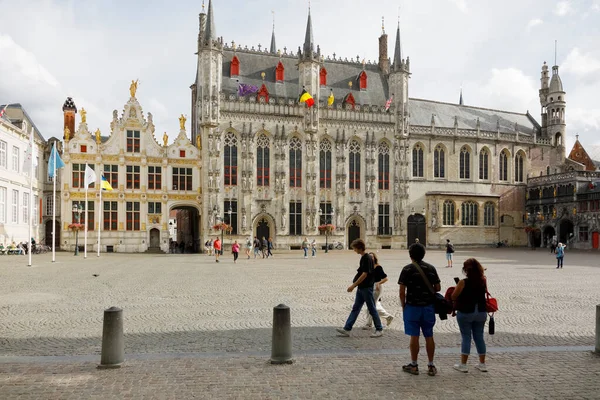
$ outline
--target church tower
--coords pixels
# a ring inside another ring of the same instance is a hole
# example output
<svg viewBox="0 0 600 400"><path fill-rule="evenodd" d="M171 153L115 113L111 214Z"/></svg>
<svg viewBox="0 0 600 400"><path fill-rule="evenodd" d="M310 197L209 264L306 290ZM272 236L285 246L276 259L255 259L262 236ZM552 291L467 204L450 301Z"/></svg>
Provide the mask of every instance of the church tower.
<svg viewBox="0 0 600 400"><path fill-rule="evenodd" d="M68 127L70 134L71 139L75 132L75 114L77 113L77 109L75 104L71 97L68 97L64 104L62 108L64 117L63 136L63 140L67 139L65 138L65 131Z"/></svg>
<svg viewBox="0 0 600 400"><path fill-rule="evenodd" d="M222 71L223 46L222 39L217 38L213 11L212 0L209 1L207 14L200 13L200 26L198 42L198 59L196 81L191 87L192 91L192 143L197 144L197 135L203 141L219 125L219 112Z"/></svg>
<svg viewBox="0 0 600 400"><path fill-rule="evenodd" d="M389 80L389 88L390 96L393 96L393 104L395 105L397 125L396 135L407 135L407 130L405 125L408 115L408 80L410 76L410 61L408 56L405 61L402 57L400 34L400 24L398 23L395 46L393 64L390 71Z"/></svg>
<svg viewBox="0 0 600 400"><path fill-rule="evenodd" d="M304 88L307 92L313 96L316 105L318 104L319 96L319 83L320 61L321 56L319 47L317 45L317 50L315 53L315 48L313 35L311 14L309 9L307 24L303 48L298 50L299 64L300 86Z"/></svg>

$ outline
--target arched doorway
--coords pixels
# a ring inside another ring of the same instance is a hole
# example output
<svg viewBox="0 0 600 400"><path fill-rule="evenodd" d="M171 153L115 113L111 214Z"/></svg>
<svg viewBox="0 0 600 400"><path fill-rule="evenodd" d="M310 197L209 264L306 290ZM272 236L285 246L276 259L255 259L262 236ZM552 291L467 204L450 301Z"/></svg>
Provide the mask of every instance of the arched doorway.
<svg viewBox="0 0 600 400"><path fill-rule="evenodd" d="M154 228L150 230L149 249L159 249L160 247L160 232L158 229Z"/></svg>
<svg viewBox="0 0 600 400"><path fill-rule="evenodd" d="M200 234L201 220L199 212L196 207L183 205L185 206L173 206L170 210L168 219L174 219L177 228L175 240L177 243L176 249L183 253L201 253L200 238ZM151 229L150 244L152 248L152 231ZM158 232L159 238L159 247L160 245L160 232Z"/></svg>
<svg viewBox="0 0 600 400"><path fill-rule="evenodd" d="M354 219L348 224L347 233L348 241L347 245L349 249L351 244L354 240L361 238L361 230L359 221L355 219Z"/></svg>
<svg viewBox="0 0 600 400"><path fill-rule="evenodd" d="M48 220L45 224L45 234L44 243L48 246L52 246L52 237L53 233L52 224L52 220ZM60 248L60 233L61 225L59 220L56 220L55 225L56 237L54 242L57 249Z"/></svg>
<svg viewBox="0 0 600 400"><path fill-rule="evenodd" d="M568 219L564 219L560 222L559 229L559 241L564 244L570 243L569 242L569 240L572 239L574 230L573 222Z"/></svg>
<svg viewBox="0 0 600 400"><path fill-rule="evenodd" d="M269 221L267 218L261 217L263 218L258 219L255 230L255 237L257 237L262 243L263 238L268 239L271 237L270 231L271 232Z"/></svg>
<svg viewBox="0 0 600 400"><path fill-rule="evenodd" d="M555 235L555 229L551 226L546 226L543 231L543 245L544 247L548 247L552 241Z"/></svg>
<svg viewBox="0 0 600 400"><path fill-rule="evenodd" d="M418 241L426 247L426 236L427 230L425 217L421 214L412 214L407 219L407 227L408 231L407 240L407 247L416 242L416 238L420 240Z"/></svg>

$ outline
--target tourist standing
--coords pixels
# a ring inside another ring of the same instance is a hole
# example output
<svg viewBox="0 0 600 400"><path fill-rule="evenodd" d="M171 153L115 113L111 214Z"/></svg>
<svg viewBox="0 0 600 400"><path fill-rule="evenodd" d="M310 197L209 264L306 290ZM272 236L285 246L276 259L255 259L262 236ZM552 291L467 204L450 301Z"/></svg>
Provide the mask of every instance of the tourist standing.
<svg viewBox="0 0 600 400"><path fill-rule="evenodd" d="M234 261L234 263L237 263L237 261L239 254L240 246L237 241L236 239L232 246L232 250Z"/></svg>
<svg viewBox="0 0 600 400"><path fill-rule="evenodd" d="M246 241L246 254L248 259L250 259L250 253L252 249L253 246L252 241L250 237L248 237Z"/></svg>
<svg viewBox="0 0 600 400"><path fill-rule="evenodd" d="M272 251L273 249L273 244L271 236L268 240L267 245L267 259L269 256L273 257Z"/></svg>
<svg viewBox="0 0 600 400"><path fill-rule="evenodd" d="M219 257L221 253L222 244L218 236L214 239L213 245L215 257L215 260L218 264L219 260Z"/></svg>
<svg viewBox="0 0 600 400"><path fill-rule="evenodd" d="M366 253L366 246L364 241L359 238L352 242L351 247L355 252L361 256L359 267L353 281L352 285L347 288L347 292L351 293L357 287L357 291L355 301L350 314L343 328L336 328L337 332L342 336L349 337L353 326L360 313L362 307L366 302L369 313L373 319L376 331L370 337L381 337L383 329L380 318L375 305L373 293L374 277L374 262L372 257Z"/></svg>
<svg viewBox="0 0 600 400"><path fill-rule="evenodd" d="M308 251L309 243L307 238L305 237L302 243L302 248L304 252L304 258L306 259L308 256Z"/></svg>
<svg viewBox="0 0 600 400"><path fill-rule="evenodd" d="M311 247L312 255L313 258L316 257L317 248L317 244L315 239L313 239L311 243Z"/></svg>
<svg viewBox="0 0 600 400"><path fill-rule="evenodd" d="M471 338L475 343L479 358L479 364L475 367L483 372L487 372L485 361L486 355L486 345L484 339L484 327L487 319L486 302L487 283L482 265L475 258L470 258L464 262L462 271L466 278L459 281L452 295L452 300L455 302L454 307L457 312L457 322L459 326L462 338L461 343L461 355L460 364L455 364L454 368L459 371L464 373L468 373L467 361L470 354L471 344Z"/></svg>
<svg viewBox="0 0 600 400"><path fill-rule="evenodd" d="M450 239L447 239L446 248L446 254L447 266L448 268L452 268L452 261L454 250L454 246L451 244Z"/></svg>
<svg viewBox="0 0 600 400"><path fill-rule="evenodd" d="M424 246L419 243L413 243L409 249L409 253L412 263L405 266L400 275L398 283L400 287L400 300L403 313L405 334L410 336L410 348L411 363L403 366L403 371L415 375L419 375L418 364L419 342L421 330L425 339L428 361L428 375L434 376L438 373L434 364L435 344L433 336L433 330L436 320L434 304L436 298L429 288L429 284L433 286L435 293L441 290L439 277L434 266L423 261L426 251ZM429 283L425 282L419 268L423 271Z"/></svg>
<svg viewBox="0 0 600 400"><path fill-rule="evenodd" d="M562 269L563 267L564 251L565 245L564 245L560 242L559 242L556 249L557 269L560 268Z"/></svg>
<svg viewBox="0 0 600 400"><path fill-rule="evenodd" d="M381 303L382 289L382 285L388 281L387 275L384 271L382 266L379 263L377 256L373 252L368 254L373 258L374 266L374 280L375 284L374 295L374 300L376 307L376 309L380 317L386 319L386 326L388 326L393 322L394 317L386 311ZM368 314L366 323L363 329L372 329L373 320L370 314Z"/></svg>

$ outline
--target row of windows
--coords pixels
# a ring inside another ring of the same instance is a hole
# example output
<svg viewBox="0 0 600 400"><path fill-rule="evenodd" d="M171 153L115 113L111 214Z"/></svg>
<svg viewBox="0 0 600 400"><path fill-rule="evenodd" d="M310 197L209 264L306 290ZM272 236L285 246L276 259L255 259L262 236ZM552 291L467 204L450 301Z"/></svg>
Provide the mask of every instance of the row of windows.
<svg viewBox="0 0 600 400"><path fill-rule="evenodd" d="M88 230L95 230L95 201L88 201L86 210L84 201L75 201L71 203L74 209L75 204L85 211L79 213L72 212L72 221L87 225ZM114 231L118 229L118 201L104 201L102 209L102 222L103 230ZM128 231L139 231L141 228L140 218L141 202L126 202L125 206L126 220L125 229ZM162 203L158 202L147 202L147 214L158 214L162 213Z"/></svg>
<svg viewBox="0 0 600 400"><path fill-rule="evenodd" d="M0 224L10 223L17 224L20 222L25 224L29 223L30 193L25 192L21 193L14 188L11 192L11 198L9 204L8 193L8 189L5 187L0 187ZM39 218L39 205L38 196L34 194L33 205L33 224L37 226Z"/></svg>
<svg viewBox="0 0 600 400"><path fill-rule="evenodd" d="M23 172L22 169L29 171L29 165L21 165L20 149L16 146L12 146L11 170L17 173ZM0 167L7 169L8 167L8 145L6 141L0 140ZM39 176L39 157L36 158L34 165L34 176L37 177ZM25 161L25 157L23 157L23 161Z"/></svg>
<svg viewBox="0 0 600 400"><path fill-rule="evenodd" d="M433 163L433 168L434 178L446 178L446 149L439 144L434 150ZM473 179L471 166L472 162L471 150L464 146L460 151L459 156L459 178L467 180ZM412 149L412 173L413 177L421 178L424 177L424 147L418 144ZM490 180L490 160L491 156L489 150L483 148L479 154L479 180ZM503 150L498 157L498 181L508 181L509 177L508 161L509 157L507 150ZM514 176L515 182L524 182L524 156L520 151L514 158Z"/></svg>
<svg viewBox="0 0 600 400"><path fill-rule="evenodd" d="M173 167L172 172L173 190L193 190L192 179L193 177L192 168L188 167ZM162 177L163 167L159 166L147 166L147 186L148 190L158 190L162 189ZM141 177L141 167L133 165L126 166L125 183L126 189L140 189ZM84 188L85 164L72 164L72 188ZM119 182L118 165L104 165L103 170L104 176L113 188L118 188ZM91 164L90 167L95 170L95 165ZM90 188L94 187L93 183Z"/></svg>
<svg viewBox="0 0 600 400"><path fill-rule="evenodd" d="M477 226L480 224L479 219L479 207L478 203L471 201L461 203L460 216L460 221L462 226ZM453 226L457 224L456 216L458 211L455 203L450 200L446 200L443 204L443 215L442 224L448 226ZM495 226L495 206L493 202L485 202L483 209L483 226Z"/></svg>

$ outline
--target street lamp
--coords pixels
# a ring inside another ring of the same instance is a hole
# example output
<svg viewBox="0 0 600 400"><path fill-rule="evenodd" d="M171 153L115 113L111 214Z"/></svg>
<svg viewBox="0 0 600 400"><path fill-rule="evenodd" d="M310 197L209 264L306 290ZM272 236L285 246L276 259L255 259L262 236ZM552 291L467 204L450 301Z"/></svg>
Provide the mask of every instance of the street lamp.
<svg viewBox="0 0 600 400"><path fill-rule="evenodd" d="M80 224L80 216L83 211L83 207L81 207L78 203L74 203L72 210L75 216L76 220L76 224ZM79 229L77 228L75 229L76 235L76 244L75 249L74 256L78 256L79 255L78 242L78 233Z"/></svg>
<svg viewBox="0 0 600 400"><path fill-rule="evenodd" d="M331 223L332 221L333 220L328 218L330 218L326 213L325 215L325 228L326 242L326 246L325 253L328 253L328 229L327 225ZM332 219L335 213L335 212L334 208L331 209L331 213L330 215ZM323 212L321 208L319 208L318 212L321 217L323 214Z"/></svg>
<svg viewBox="0 0 600 400"><path fill-rule="evenodd" d="M227 212L228 216L229 216L228 220L229 222L229 226L232 226L231 218L232 212L231 206ZM231 232L233 231L230 231L230 243L231 241ZM223 236L223 232L222 230L222 234ZM223 239L222 237L222 241L223 243Z"/></svg>

